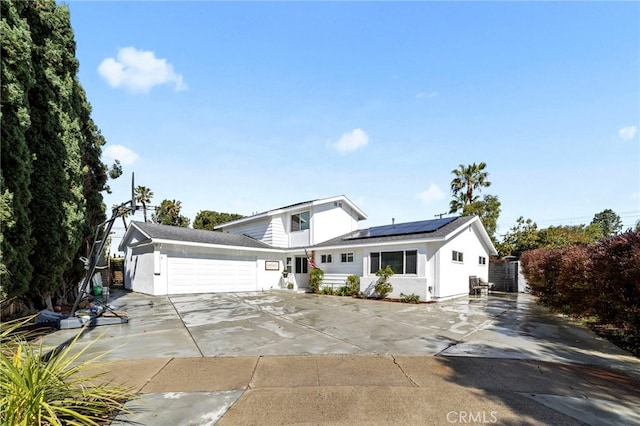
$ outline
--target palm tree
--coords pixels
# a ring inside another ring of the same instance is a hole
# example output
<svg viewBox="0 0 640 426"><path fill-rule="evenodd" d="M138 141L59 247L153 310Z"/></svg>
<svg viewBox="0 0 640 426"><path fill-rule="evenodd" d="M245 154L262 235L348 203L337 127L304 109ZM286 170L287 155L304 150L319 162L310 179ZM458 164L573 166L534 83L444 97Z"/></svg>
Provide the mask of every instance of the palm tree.
<svg viewBox="0 0 640 426"><path fill-rule="evenodd" d="M160 224L174 226L188 227L191 220L180 214L181 208L181 203L180 201L164 199L160 205L155 208L155 212L152 216L152 222Z"/></svg>
<svg viewBox="0 0 640 426"><path fill-rule="evenodd" d="M118 212L121 217L123 221L124 227L126 232L128 228L128 226L126 222L126 217L128 217L131 213L131 209L126 207L115 205L112 208L113 210L118 209Z"/></svg>
<svg viewBox="0 0 640 426"><path fill-rule="evenodd" d="M474 191L480 192L481 188L490 186L491 182L487 180L488 173L483 171L486 167L486 163L482 162L478 164L474 163L467 166L460 164L458 169L452 170L452 172L455 176L451 183L451 188L454 198L450 204L450 213L454 213L463 208L468 204L477 201L478 195L474 195Z"/></svg>
<svg viewBox="0 0 640 426"><path fill-rule="evenodd" d="M148 187L142 186L137 186L134 191L136 202L138 202L142 205L144 221L145 223L148 222L147 217L147 203L150 203L152 198L154 194Z"/></svg>

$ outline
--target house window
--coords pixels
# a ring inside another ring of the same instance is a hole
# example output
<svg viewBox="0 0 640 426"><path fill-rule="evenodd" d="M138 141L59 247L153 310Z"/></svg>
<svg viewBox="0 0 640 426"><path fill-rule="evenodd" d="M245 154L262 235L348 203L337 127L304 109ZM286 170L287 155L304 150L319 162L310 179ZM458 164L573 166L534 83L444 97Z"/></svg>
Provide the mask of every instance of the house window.
<svg viewBox="0 0 640 426"><path fill-rule="evenodd" d="M353 263L354 261L354 255L351 251L351 253L342 253L341 256L341 262L344 263Z"/></svg>
<svg viewBox="0 0 640 426"><path fill-rule="evenodd" d="M463 261L463 253L461 252L456 251L452 251L452 261L462 263Z"/></svg>
<svg viewBox="0 0 640 426"><path fill-rule="evenodd" d="M290 273L292 272L292 259L291 257L287 257L286 260L285 270Z"/></svg>
<svg viewBox="0 0 640 426"><path fill-rule="evenodd" d="M301 213L292 215L291 218L291 232L298 231L309 230L310 211L306 211Z"/></svg>
<svg viewBox="0 0 640 426"><path fill-rule="evenodd" d="M370 273L375 274L380 268L380 253L375 252L377 253L372 252L371 254L370 252Z"/></svg>
<svg viewBox="0 0 640 426"><path fill-rule="evenodd" d="M321 263L332 263L332 255L330 254L325 254L321 255Z"/></svg>
<svg viewBox="0 0 640 426"><path fill-rule="evenodd" d="M415 250L411 251L406 251L405 254L405 274L417 274L417 252L418 251Z"/></svg>
<svg viewBox="0 0 640 426"><path fill-rule="evenodd" d="M479 256L479 265L486 265L486 257L482 256Z"/></svg>
<svg viewBox="0 0 640 426"><path fill-rule="evenodd" d="M295 273L299 274L301 273L305 274L308 273L308 260L304 257L296 257L295 260Z"/></svg>
<svg viewBox="0 0 640 426"><path fill-rule="evenodd" d="M373 275L380 269L389 265L395 274L417 274L417 253L416 249L411 251L374 252L370 253L370 271Z"/></svg>

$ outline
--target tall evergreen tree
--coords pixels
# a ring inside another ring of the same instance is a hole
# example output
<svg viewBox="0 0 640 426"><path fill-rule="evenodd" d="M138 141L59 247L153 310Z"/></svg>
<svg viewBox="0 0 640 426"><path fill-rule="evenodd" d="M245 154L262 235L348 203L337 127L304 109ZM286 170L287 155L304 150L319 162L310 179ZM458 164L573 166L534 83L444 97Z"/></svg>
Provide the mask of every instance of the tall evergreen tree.
<svg viewBox="0 0 640 426"><path fill-rule="evenodd" d="M33 269L29 259L34 243L29 215L29 204L32 198L30 188L32 168L32 157L27 144L26 134L31 124L29 101L27 95L35 84L35 77L32 62L32 41L28 23L22 14L28 3L1 1L0 5L1 69L1 136L0 153L1 165L0 170L1 192L11 199L7 207L11 213L12 227L6 226L7 222L3 219L0 231L3 236L1 249L5 273L1 278L4 292L10 295L20 295L28 290L32 275Z"/></svg>
<svg viewBox="0 0 640 426"><path fill-rule="evenodd" d="M607 237L618 234L622 230L623 226L622 221L619 215L615 213L612 209L606 209L601 212L595 214L591 224L599 226L601 230L603 237Z"/></svg>
<svg viewBox="0 0 640 426"><path fill-rule="evenodd" d="M91 108L77 78L78 62L75 56L75 44L68 8L51 0L26 1L1 1L2 61L2 173L1 177L2 215L13 225L2 227L2 251L6 274L3 278L3 290L12 295L38 296L51 308L51 297L64 287L65 282L76 283L83 272L76 259L81 254L85 255L93 243L95 226L104 221L104 208L101 191L107 190L107 169L100 159L104 139L90 117Z"/></svg>
<svg viewBox="0 0 640 426"><path fill-rule="evenodd" d="M105 207L101 191L109 191L108 185L107 168L101 161L102 147L105 143L104 138L91 118L91 107L86 98L84 90L76 80L74 87L74 91L76 114L79 118L81 126L81 163L83 176L82 191L85 204L85 216L82 224L81 241L76 253L72 258L71 268L65 274L64 281L66 285L61 292L71 298L75 297L74 290L78 287L74 284L80 281L86 272L82 263L73 260L82 256L88 257L94 243L95 231L99 224L105 221ZM70 290L68 296L66 290Z"/></svg>
<svg viewBox="0 0 640 426"><path fill-rule="evenodd" d="M34 157L34 164L30 188L33 197L30 206L30 215L36 240L35 247L30 257L34 270L31 288L51 307L51 295L63 284L64 272L71 267L71 257L78 248L78 226L84 211L78 201L82 195L77 183L80 161L77 124L71 114L72 108L71 100L74 80L78 65L74 56L75 48L67 8L56 4L52 1L27 2L25 14L30 27L33 43L32 56L37 84L29 93L32 123L27 133L27 140Z"/></svg>

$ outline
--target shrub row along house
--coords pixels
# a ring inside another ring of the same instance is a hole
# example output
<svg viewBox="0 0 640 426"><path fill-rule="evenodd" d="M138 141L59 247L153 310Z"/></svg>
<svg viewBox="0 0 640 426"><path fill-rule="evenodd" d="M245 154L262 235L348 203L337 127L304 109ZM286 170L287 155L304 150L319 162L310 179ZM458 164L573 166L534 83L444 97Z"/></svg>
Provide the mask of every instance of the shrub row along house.
<svg viewBox="0 0 640 426"><path fill-rule="evenodd" d="M469 294L469 275L488 280L489 256L498 254L479 218L475 216L453 217L359 229L357 224L368 217L344 195L304 202L272 210L223 224L215 228L222 232L190 229L132 221L118 249L125 252L125 287L134 291L155 295L199 293L259 291L281 288L305 289L309 286L310 263L325 271L323 286L343 286L348 275L359 276L361 291L371 295L378 278L375 273L389 264L395 272L391 280L394 290L388 297L399 297L401 293L418 295L422 301L438 300Z"/></svg>

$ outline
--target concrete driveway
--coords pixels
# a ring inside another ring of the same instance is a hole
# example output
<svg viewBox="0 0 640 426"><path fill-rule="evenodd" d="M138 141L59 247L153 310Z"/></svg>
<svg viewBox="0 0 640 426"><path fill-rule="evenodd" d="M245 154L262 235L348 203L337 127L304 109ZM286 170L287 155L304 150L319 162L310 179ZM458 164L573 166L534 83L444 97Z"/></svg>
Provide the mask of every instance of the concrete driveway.
<svg viewBox="0 0 640 426"><path fill-rule="evenodd" d="M120 362L112 375L136 386L144 396L132 405L140 412L137 416L118 419L146 424L173 424L157 413L173 413L183 420L197 414L188 424L238 423L425 424L478 423L519 424L627 424L640 421L636 408L640 403L640 361L585 329L534 304L533 297L523 294L494 294L482 297L468 297L432 304L415 305L332 296L309 295L285 291L253 293L208 294L154 297L132 293L118 293L110 305L129 313L130 323L100 327L86 331L79 341L80 348L98 338L85 353L86 358L109 351L105 359ZM44 338L44 348L52 348L72 338L78 330L61 330ZM396 401L398 409L362 409L375 397ZM509 395L497 397L490 390L497 386ZM342 406L327 402L335 397L347 398ZM448 397L438 392L456 382ZM301 402L302 406L284 404L278 398ZM303 405L310 400L318 404L311 412ZM326 417L326 408L337 410L338 415ZM175 399L167 409L167 394ZM477 421L480 411L487 421ZM427 387L435 394L421 394ZM487 416L498 411L500 419ZM487 397L477 399L479 390ZM361 404L359 410L349 404Z"/></svg>

